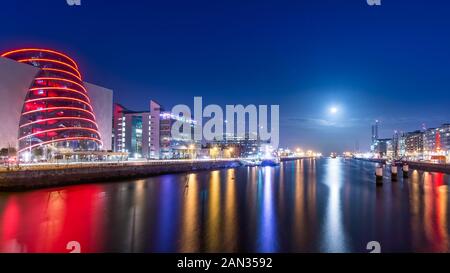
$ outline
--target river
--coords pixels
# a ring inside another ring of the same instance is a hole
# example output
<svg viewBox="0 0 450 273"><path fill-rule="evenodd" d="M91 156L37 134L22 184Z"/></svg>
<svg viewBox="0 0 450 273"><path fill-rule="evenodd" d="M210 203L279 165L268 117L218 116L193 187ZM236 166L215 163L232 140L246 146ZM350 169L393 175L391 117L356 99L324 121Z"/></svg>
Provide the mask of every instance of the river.
<svg viewBox="0 0 450 273"><path fill-rule="evenodd" d="M159 253L186 252L254 252L258 253L349 252L368 252L366 246L372 240L380 243L382 252L449 252L449 208L448 187L450 180L447 174L411 171L409 179L403 179L400 175L397 182L391 182L388 174L383 186L377 186L374 177L375 163L352 160L323 158L319 159L306 159L282 163L280 167L247 167L182 174L165 175L127 181L90 184L48 189L19 193L0 193L0 252L25 252L29 253L68 252L67 243L76 241L82 252L155 252Z"/></svg>

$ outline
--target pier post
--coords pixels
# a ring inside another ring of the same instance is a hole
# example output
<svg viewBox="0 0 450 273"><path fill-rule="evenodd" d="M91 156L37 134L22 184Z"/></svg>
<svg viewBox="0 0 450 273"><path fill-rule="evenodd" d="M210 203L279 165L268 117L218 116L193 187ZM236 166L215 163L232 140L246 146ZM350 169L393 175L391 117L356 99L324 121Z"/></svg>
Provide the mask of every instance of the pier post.
<svg viewBox="0 0 450 273"><path fill-rule="evenodd" d="M382 184L383 182L383 167L379 165L376 168L376 183L378 184Z"/></svg>
<svg viewBox="0 0 450 273"><path fill-rule="evenodd" d="M409 166L406 164L404 164L402 169L403 171L403 178L408 178L409 176Z"/></svg>
<svg viewBox="0 0 450 273"><path fill-rule="evenodd" d="M393 181L397 181L398 169L399 168L395 165L391 165L391 180Z"/></svg>

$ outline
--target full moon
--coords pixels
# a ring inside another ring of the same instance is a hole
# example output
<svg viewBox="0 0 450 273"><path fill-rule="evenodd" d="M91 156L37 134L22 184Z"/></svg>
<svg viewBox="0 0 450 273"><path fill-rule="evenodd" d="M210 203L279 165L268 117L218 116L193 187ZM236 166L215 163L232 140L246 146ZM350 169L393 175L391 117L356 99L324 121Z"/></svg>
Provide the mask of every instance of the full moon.
<svg viewBox="0 0 450 273"><path fill-rule="evenodd" d="M332 114L336 114L338 112L338 108L337 107L334 107L330 108L330 113Z"/></svg>

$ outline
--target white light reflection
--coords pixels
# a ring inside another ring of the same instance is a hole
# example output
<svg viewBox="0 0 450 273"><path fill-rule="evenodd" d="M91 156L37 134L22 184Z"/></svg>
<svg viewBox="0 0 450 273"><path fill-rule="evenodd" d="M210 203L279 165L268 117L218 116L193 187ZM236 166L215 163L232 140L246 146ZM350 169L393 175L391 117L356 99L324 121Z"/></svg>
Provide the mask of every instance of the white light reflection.
<svg viewBox="0 0 450 273"><path fill-rule="evenodd" d="M265 253L271 253L276 252L277 248L276 227L276 218L275 211L274 207L272 181L273 183L272 168L270 167L265 167L263 171L264 178L263 187L263 192L261 208L261 223L259 235L259 251Z"/></svg>
<svg viewBox="0 0 450 273"><path fill-rule="evenodd" d="M342 164L341 160L329 159L325 169L326 175L324 182L328 187L329 189L328 203L326 209L325 223L323 229L324 238L322 240L322 247L324 252L340 253L349 251L346 245L346 236L342 222L343 214L341 200L342 175L341 164Z"/></svg>

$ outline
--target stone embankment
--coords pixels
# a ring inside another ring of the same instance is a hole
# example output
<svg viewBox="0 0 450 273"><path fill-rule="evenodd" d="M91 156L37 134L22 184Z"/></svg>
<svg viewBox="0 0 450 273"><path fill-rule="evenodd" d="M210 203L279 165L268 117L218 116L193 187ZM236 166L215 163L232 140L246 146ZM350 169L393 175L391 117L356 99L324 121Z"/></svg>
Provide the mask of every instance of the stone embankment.
<svg viewBox="0 0 450 273"><path fill-rule="evenodd" d="M20 191L40 188L55 187L78 184L109 182L119 180L159 175L164 174L189 172L238 167L240 164L238 160L180 160L176 161L159 161L137 162L104 163L70 164L56 164L25 166L18 168L0 170L0 191Z"/></svg>

